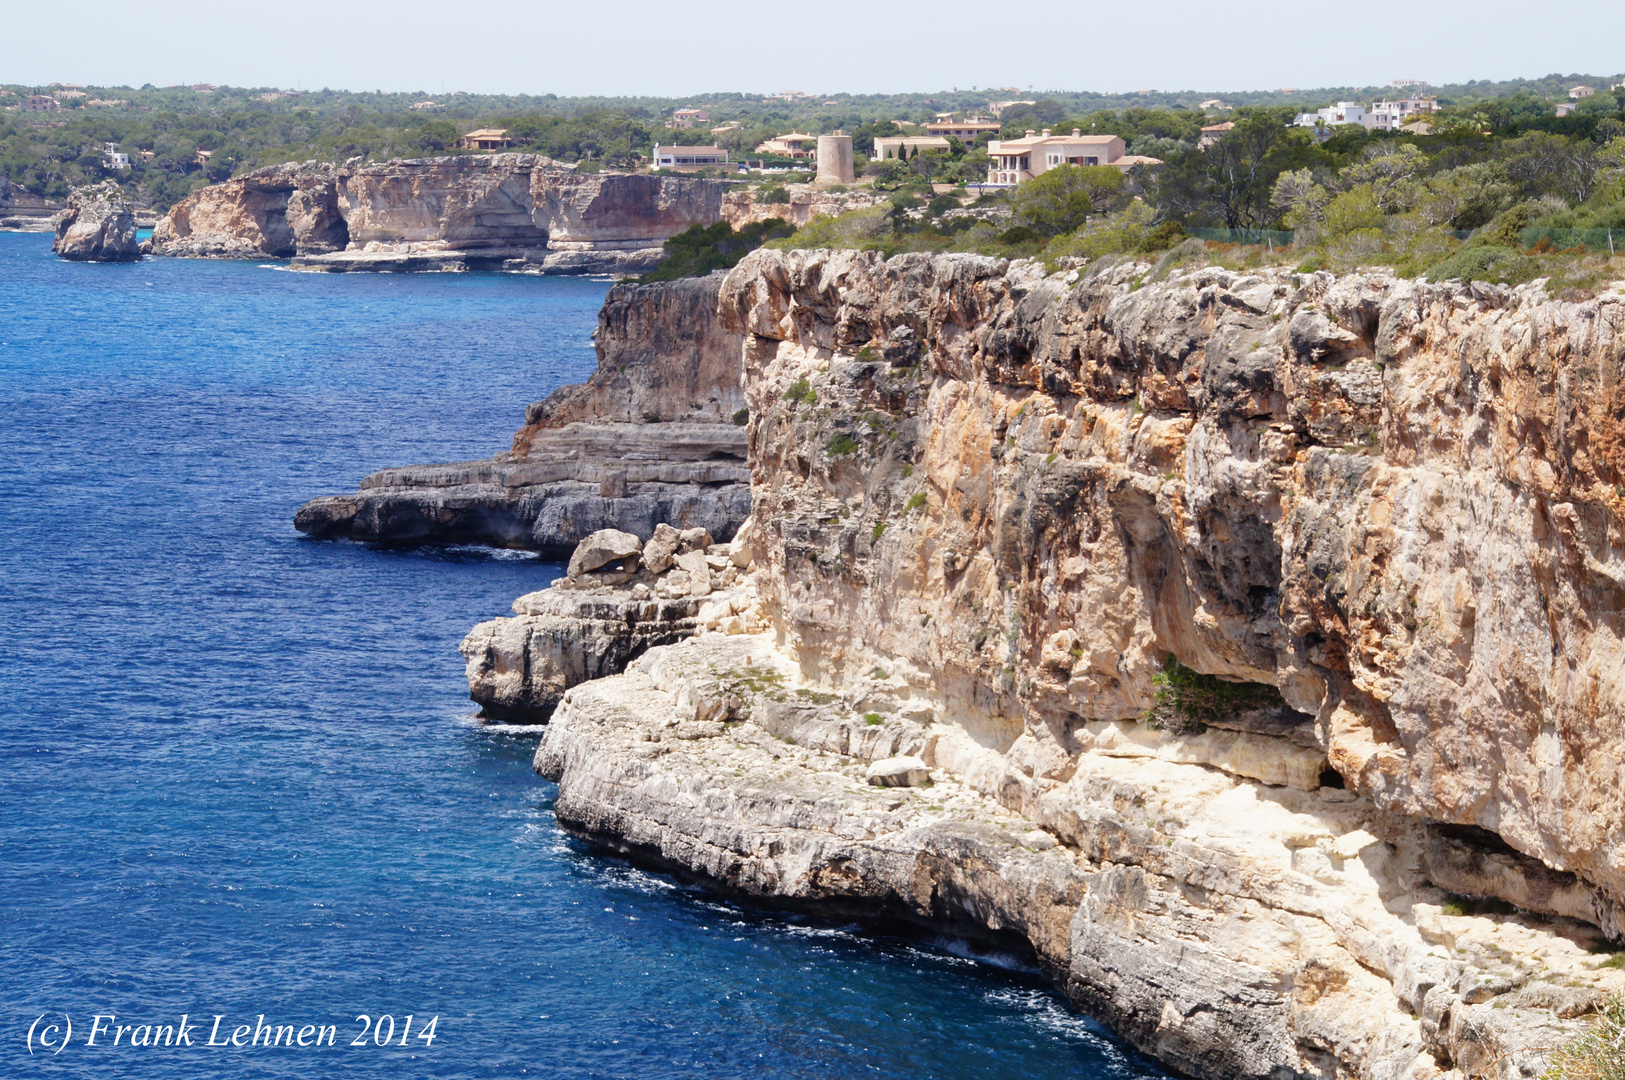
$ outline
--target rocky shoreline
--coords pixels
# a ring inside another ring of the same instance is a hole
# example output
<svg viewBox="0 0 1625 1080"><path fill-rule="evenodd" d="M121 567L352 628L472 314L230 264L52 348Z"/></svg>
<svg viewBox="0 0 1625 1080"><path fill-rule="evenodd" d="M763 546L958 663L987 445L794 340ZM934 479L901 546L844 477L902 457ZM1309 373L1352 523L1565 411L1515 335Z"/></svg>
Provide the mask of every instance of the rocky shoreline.
<svg viewBox="0 0 1625 1080"><path fill-rule="evenodd" d="M548 720L535 768L558 784L557 821L587 841L749 898L869 918L897 918L1029 948L1072 1002L1107 1021L1132 1045L1191 1077L1529 1078L1625 980L1617 963L1625 882L1619 778L1625 453L1615 404L1625 349L1625 292L1564 304L1533 286L1431 285L1378 273L1342 277L1107 264L1064 273L974 256L758 251L718 282L710 355L734 348L748 469L749 516L727 548L694 547L735 577L703 602L637 575L656 530L583 546L621 554L602 581L581 567L464 642L472 691L502 718ZM580 411L623 416L649 381L601 366L598 381L532 408L532 438ZM623 295L605 325L658 325L659 293Z"/></svg>

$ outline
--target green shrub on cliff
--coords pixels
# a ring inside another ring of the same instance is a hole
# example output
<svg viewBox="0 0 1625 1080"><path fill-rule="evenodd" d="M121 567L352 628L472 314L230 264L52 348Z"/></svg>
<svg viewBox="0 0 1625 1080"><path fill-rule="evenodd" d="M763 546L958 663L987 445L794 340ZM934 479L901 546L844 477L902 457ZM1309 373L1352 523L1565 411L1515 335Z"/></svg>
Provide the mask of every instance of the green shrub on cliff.
<svg viewBox="0 0 1625 1080"><path fill-rule="evenodd" d="M736 231L725 221L709 226L694 226L665 242L663 260L657 268L639 279L640 284L704 276L715 270L732 268L746 255L768 240L790 236L795 230L782 219L772 218L762 222L753 222Z"/></svg>
<svg viewBox="0 0 1625 1080"><path fill-rule="evenodd" d="M1542 1080L1625 1080L1625 998L1615 996L1603 1006L1590 1029L1564 1046L1553 1054Z"/></svg>
<svg viewBox="0 0 1625 1080"><path fill-rule="evenodd" d="M1259 709L1284 708L1285 703L1275 687L1264 684L1229 681L1194 671L1170 655L1153 678L1155 702L1145 719L1149 726L1179 734L1199 733L1209 724L1230 718L1240 713Z"/></svg>

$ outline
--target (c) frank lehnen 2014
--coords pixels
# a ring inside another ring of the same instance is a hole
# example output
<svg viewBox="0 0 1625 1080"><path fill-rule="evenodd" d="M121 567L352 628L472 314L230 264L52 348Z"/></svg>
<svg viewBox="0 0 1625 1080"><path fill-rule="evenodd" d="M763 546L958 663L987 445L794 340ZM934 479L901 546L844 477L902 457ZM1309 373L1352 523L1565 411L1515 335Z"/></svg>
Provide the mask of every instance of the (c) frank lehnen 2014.
<svg viewBox="0 0 1625 1080"><path fill-rule="evenodd" d="M60 1019L44 1013L28 1028L27 1041L29 1053L59 1054L70 1046L92 1050L135 1048L306 1048L347 1046L358 1047L432 1048L437 1035L438 1014L421 1023L415 1014L409 1014L398 1024L393 1014L357 1015L358 1031L340 1033L338 1024L287 1023L267 1022L263 1013L251 1024L227 1023L227 1014L213 1014L205 1034L200 1022L190 1021L190 1014L182 1014L177 1023L152 1023L120 1024L117 1014L95 1014L75 1025L71 1014L60 1014Z"/></svg>

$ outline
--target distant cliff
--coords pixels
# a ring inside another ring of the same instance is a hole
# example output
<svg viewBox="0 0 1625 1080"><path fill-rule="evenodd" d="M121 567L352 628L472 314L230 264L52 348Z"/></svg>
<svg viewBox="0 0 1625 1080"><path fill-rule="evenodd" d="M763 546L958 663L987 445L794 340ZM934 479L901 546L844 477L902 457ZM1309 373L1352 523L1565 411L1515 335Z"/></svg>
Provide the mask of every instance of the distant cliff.
<svg viewBox="0 0 1625 1080"><path fill-rule="evenodd" d="M617 285L608 293L596 335L598 370L586 383L564 387L527 410L525 427L516 434L512 450L483 461L386 469L364 478L356 494L316 498L298 510L295 527L312 536L392 543L479 543L567 555L577 542L597 529L614 528L648 536L659 522L707 529L717 538L728 539L750 511L745 428L733 418L745 405L739 377L740 338L726 330L716 312L721 275L649 285Z"/></svg>
<svg viewBox="0 0 1625 1080"><path fill-rule="evenodd" d="M52 218L63 208L61 204L36 195L0 176L0 230L36 232L47 232L52 230Z"/></svg>
<svg viewBox="0 0 1625 1080"><path fill-rule="evenodd" d="M452 270L476 268L531 269L556 273L641 272L658 262L664 240L696 224L707 225L722 219L722 181L616 173L583 174L544 156L510 153L333 165L311 162L262 169L201 190L179 202L153 232L152 252L157 255L238 258L292 258L300 268L330 270Z"/></svg>

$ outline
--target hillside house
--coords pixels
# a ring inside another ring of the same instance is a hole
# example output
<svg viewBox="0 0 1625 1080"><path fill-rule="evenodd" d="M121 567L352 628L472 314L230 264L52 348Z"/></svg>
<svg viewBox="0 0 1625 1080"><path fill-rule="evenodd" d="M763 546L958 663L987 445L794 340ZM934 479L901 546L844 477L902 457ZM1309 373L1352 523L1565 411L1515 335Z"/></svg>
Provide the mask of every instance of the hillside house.
<svg viewBox="0 0 1625 1080"><path fill-rule="evenodd" d="M1582 85L1570 89L1568 95L1572 100L1579 101L1594 95L1596 91L1594 87Z"/></svg>
<svg viewBox="0 0 1625 1080"><path fill-rule="evenodd" d="M1049 128L1040 133L1028 132L1020 139L990 141L987 148L990 160L987 186L1013 186L1061 165L1092 166L1110 166L1125 170L1138 165L1161 165L1161 159L1125 154L1126 144L1119 135L1082 135L1079 129L1073 129L1071 135L1054 135Z"/></svg>
<svg viewBox="0 0 1625 1080"><path fill-rule="evenodd" d="M795 159L809 158L815 155L817 136L793 132L765 141L756 147L755 153L783 156Z"/></svg>
<svg viewBox="0 0 1625 1080"><path fill-rule="evenodd" d="M1385 100L1376 102L1365 114L1362 125L1369 130L1397 130L1423 116L1437 112L1438 106L1434 99L1416 96L1393 101Z"/></svg>
<svg viewBox="0 0 1625 1080"><path fill-rule="evenodd" d="M1217 142L1228 132L1236 126L1234 122L1227 121L1221 123L1202 127L1200 133L1198 141L1198 149L1205 149Z"/></svg>
<svg viewBox="0 0 1625 1080"><path fill-rule="evenodd" d="M896 160L914 156L927 151L947 152L951 147L947 138L935 137L896 136L894 137L875 137L874 142L874 151L872 157L876 160Z"/></svg>
<svg viewBox="0 0 1625 1080"><path fill-rule="evenodd" d="M955 138L968 145L972 144L979 138L986 136L997 138L1002 127L996 122L977 119L956 121L949 119L940 119L924 126L927 136L942 138Z"/></svg>
<svg viewBox="0 0 1625 1080"><path fill-rule="evenodd" d="M716 146L663 146L656 144L653 151L653 167L658 168L693 168L726 164L728 160L728 152Z"/></svg>
<svg viewBox="0 0 1625 1080"><path fill-rule="evenodd" d="M711 117L708 111L697 109L676 109L667 126L676 129L689 129L698 124L710 124Z"/></svg>
<svg viewBox="0 0 1625 1080"><path fill-rule="evenodd" d="M23 107L24 111L39 112L56 111L61 108L60 103L52 96L35 94L29 96L24 103Z"/></svg>
<svg viewBox="0 0 1625 1080"><path fill-rule="evenodd" d="M463 136L457 141L456 148L482 151L503 149L514 145L507 129L478 129Z"/></svg>
<svg viewBox="0 0 1625 1080"><path fill-rule="evenodd" d="M119 151L117 142L104 143L102 162L103 167L111 169L128 169L132 166L128 155Z"/></svg>

